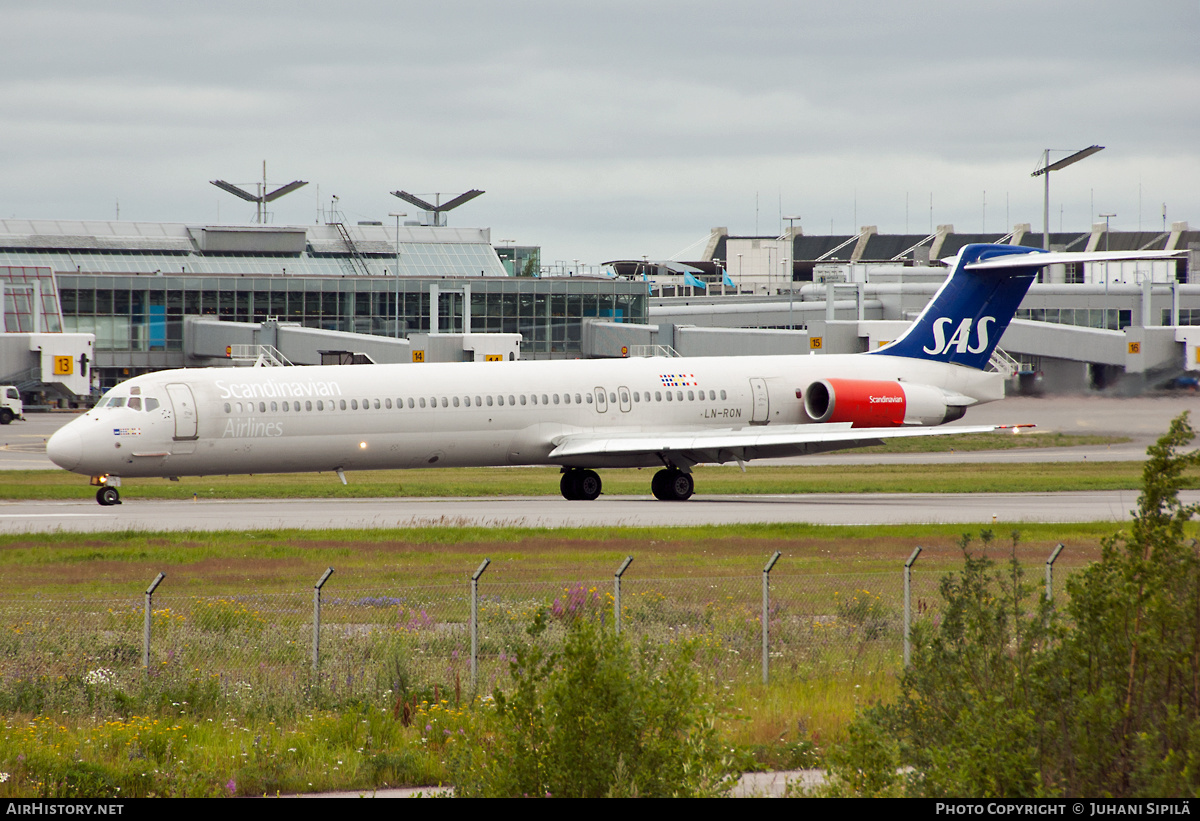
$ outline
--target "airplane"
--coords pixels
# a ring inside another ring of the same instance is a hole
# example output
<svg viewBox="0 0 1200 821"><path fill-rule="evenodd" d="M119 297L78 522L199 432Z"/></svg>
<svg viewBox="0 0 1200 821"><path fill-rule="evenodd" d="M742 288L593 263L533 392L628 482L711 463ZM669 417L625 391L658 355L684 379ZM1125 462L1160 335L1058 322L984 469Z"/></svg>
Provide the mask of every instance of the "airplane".
<svg viewBox="0 0 1200 821"><path fill-rule="evenodd" d="M682 502L694 494L694 465L786 457L875 444L889 438L993 431L1001 425L937 427L961 418L970 406L1004 398L1004 376L984 369L1040 267L1061 262L1170 257L1179 252L1063 253L1018 246L971 244L948 261L952 273L916 320L897 340L870 352L813 356L789 355L298 367L181 369L145 374L116 385L90 411L56 431L47 444L48 458L64 469L91 477L100 505L121 504L119 489L123 478L332 471L345 483L345 471L428 467L546 465L560 467L560 491L567 500L593 500L602 493L601 468L658 467L650 486L656 499Z"/></svg>

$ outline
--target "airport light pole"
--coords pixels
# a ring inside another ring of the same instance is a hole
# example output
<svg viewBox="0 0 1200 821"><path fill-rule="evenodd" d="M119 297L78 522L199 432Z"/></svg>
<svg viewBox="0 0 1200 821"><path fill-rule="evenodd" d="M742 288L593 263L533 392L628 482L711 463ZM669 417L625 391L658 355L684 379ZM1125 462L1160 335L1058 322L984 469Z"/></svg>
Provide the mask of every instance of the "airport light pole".
<svg viewBox="0 0 1200 821"><path fill-rule="evenodd" d="M802 218L798 215L790 215L782 218L789 222L788 243L788 258L786 270L789 289L789 321L788 330L794 330L793 314L794 306L794 242L795 238L794 229L794 222Z"/></svg>
<svg viewBox="0 0 1200 821"><path fill-rule="evenodd" d="M1104 146L1093 145L1087 148L1075 152L1064 158L1053 163L1049 161L1050 152L1056 149L1045 149L1043 153L1042 167L1032 173L1032 177L1045 176L1043 249L1049 251L1049 172L1059 170L1086 158L1104 149Z"/></svg>
<svg viewBox="0 0 1200 821"><path fill-rule="evenodd" d="M1098 216L1105 219L1105 252L1109 251L1109 225L1110 218L1117 216L1115 213L1107 213L1103 214L1098 214Z"/></svg>
<svg viewBox="0 0 1200 821"><path fill-rule="evenodd" d="M500 244L505 244L509 246L510 253L512 257L512 274L514 277L521 276L517 268L517 262L515 250L515 239L499 239Z"/></svg>
<svg viewBox="0 0 1200 821"><path fill-rule="evenodd" d="M395 323L395 337L399 339L400 333L399 327L400 320L400 219L408 215L405 213L390 213L388 214L396 219L395 252L395 278L396 282L395 293L394 317Z"/></svg>

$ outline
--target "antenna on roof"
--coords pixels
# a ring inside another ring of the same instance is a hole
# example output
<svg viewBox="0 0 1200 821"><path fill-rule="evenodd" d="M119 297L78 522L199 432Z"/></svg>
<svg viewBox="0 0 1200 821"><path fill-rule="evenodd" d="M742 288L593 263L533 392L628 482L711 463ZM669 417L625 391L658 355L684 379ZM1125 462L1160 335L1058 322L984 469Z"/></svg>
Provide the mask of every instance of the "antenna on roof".
<svg viewBox="0 0 1200 821"><path fill-rule="evenodd" d="M405 191L393 191L391 194L421 209L426 212L426 225L445 226L446 220L445 213L485 193L484 191L474 189L455 197L444 204L440 203L441 193L434 194L435 203L431 203Z"/></svg>
<svg viewBox="0 0 1200 821"><path fill-rule="evenodd" d="M294 191L307 184L307 181L294 181L267 193L266 164L264 159L263 164L263 177L261 183L256 183L258 194L253 194L234 184L221 180L210 181L213 185L246 201L256 203L256 224L264 224L267 216L266 204Z"/></svg>

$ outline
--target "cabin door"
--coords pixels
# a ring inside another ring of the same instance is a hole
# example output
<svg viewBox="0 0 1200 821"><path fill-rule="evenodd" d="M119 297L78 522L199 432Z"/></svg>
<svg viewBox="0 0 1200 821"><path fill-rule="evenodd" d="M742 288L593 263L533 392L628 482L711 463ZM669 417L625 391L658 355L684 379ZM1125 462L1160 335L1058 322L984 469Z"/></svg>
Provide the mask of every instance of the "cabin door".
<svg viewBox="0 0 1200 821"><path fill-rule="evenodd" d="M173 383L166 386L167 393L173 407L173 413L175 425L174 440L196 440L198 435L198 427L197 408L193 395L189 386L181 383Z"/></svg>
<svg viewBox="0 0 1200 821"><path fill-rule="evenodd" d="M749 378L752 393L753 403L751 424L767 424L769 420L769 398L765 378Z"/></svg>

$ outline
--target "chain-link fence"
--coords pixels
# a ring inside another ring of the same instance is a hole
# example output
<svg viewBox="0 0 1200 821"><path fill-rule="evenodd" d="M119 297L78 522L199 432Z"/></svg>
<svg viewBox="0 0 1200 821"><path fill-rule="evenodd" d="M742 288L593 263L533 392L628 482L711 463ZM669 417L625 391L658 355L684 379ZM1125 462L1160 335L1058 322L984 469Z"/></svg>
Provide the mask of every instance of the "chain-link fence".
<svg viewBox="0 0 1200 821"><path fill-rule="evenodd" d="M173 595L166 580L150 602L148 666L143 667L146 599L141 595L120 599L9 599L0 603L0 699L13 708L38 706L21 703L23 682L44 695L46 681L102 686L106 680L155 679L173 693L214 694L266 705L281 697L296 703L385 696L431 685L450 697L489 692L507 671L536 613L544 611L547 628L538 640L554 646L573 618L588 616L613 625L617 592L614 578L565 582L491 582L484 572L477 582L475 658L472 654L472 604L470 583L347 590L333 576L320 592L318 614L311 585L289 593L204 597ZM706 673L716 681L754 681L764 675L763 606L768 634L765 646L772 676L811 676L894 668L901 663L904 631L903 571L900 567L887 572L796 574L777 567L770 575L765 605L763 575L642 579L627 571L620 583L621 631L636 646L654 647L690 640ZM913 571L911 593L913 621L938 618L942 573ZM1027 565L1025 581L1042 589L1045 565ZM313 624L319 618L319 647L313 643Z"/></svg>

